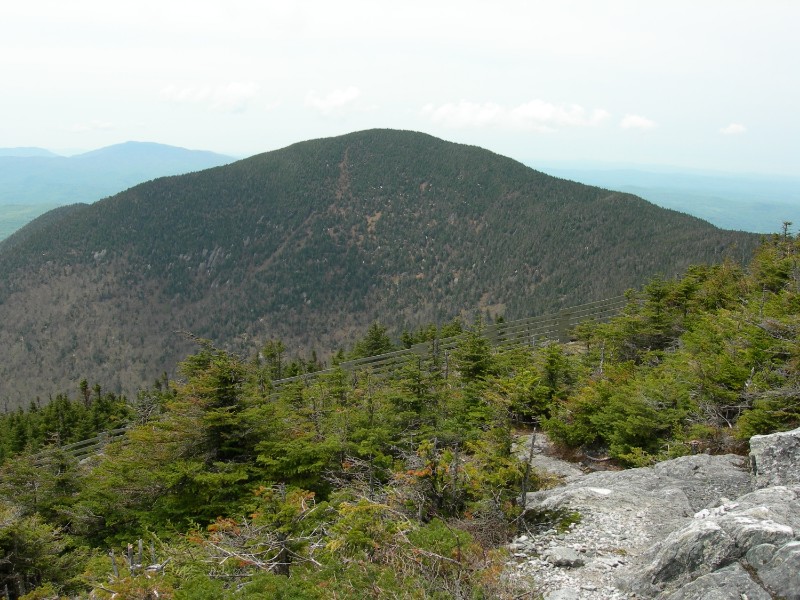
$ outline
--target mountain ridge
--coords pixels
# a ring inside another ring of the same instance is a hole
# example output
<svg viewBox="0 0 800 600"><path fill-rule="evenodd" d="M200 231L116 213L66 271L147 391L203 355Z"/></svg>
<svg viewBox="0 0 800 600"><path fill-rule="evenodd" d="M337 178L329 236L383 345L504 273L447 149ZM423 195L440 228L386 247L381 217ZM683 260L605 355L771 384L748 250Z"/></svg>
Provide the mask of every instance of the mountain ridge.
<svg viewBox="0 0 800 600"><path fill-rule="evenodd" d="M724 229L734 229L762 233L773 233L779 230L783 222L800 222L800 194L798 190L799 178L786 175L741 174L707 171L689 171L676 168L650 166L615 168L601 164L545 163L528 163L549 174L575 181L634 194L660 206L691 214Z"/></svg>
<svg viewBox="0 0 800 600"><path fill-rule="evenodd" d="M139 183L159 177L196 171L231 162L233 158L205 151L192 150L150 142L126 142L71 156L60 156L40 148L0 148L0 243L19 229L55 207L89 203L122 191Z"/></svg>
<svg viewBox="0 0 800 600"><path fill-rule="evenodd" d="M0 247L0 318L14 326L0 332L7 354L0 397L53 393L86 376L112 388L129 392L169 369L190 349L189 341L172 332L184 330L248 354L269 339L283 338L290 347L330 351L353 338L378 318L398 333L401 328L450 319L468 309L514 317L550 312L569 305L616 295L657 273L671 278L692 263L748 258L758 236L721 231L700 220L660 208L632 196L557 179L484 149L447 142L421 133L390 130L371 130L330 138L311 140L212 169L148 182L74 212L7 249ZM29 384L31 365L42 373L56 364L59 370Z"/></svg>
<svg viewBox="0 0 800 600"><path fill-rule="evenodd" d="M37 147L9 147L7 148L0 148L0 157L59 157L59 155L46 149Z"/></svg>
<svg viewBox="0 0 800 600"><path fill-rule="evenodd" d="M232 162L234 158L205 151L193 150L149 142L126 142L68 157L56 155L47 151L10 154L0 153L0 204L71 204L77 202L91 202L114 194L139 183L158 177L195 171Z"/></svg>

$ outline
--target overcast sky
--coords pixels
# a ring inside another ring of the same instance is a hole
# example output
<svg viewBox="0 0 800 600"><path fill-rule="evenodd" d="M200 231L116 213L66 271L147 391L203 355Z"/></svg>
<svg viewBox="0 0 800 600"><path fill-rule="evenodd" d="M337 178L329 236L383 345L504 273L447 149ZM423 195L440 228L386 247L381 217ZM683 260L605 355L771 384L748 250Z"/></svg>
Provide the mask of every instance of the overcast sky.
<svg viewBox="0 0 800 600"><path fill-rule="evenodd" d="M91 149L135 139L243 156L279 148L298 141L376 127L419 130L449 140L478 145L527 162L570 160L604 161L795 175L800 174L800 1L794 0L603 0L383 1L105 0L4 0L0 9L0 147L39 146L54 150Z"/></svg>

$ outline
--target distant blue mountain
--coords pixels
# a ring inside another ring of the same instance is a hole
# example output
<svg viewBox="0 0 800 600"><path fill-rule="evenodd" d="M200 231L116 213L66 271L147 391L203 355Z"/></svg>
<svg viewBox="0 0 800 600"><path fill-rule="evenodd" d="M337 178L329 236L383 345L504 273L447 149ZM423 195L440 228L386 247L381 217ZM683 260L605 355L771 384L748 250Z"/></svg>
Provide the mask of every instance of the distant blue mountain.
<svg viewBox="0 0 800 600"><path fill-rule="evenodd" d="M210 152L190 150L161 144L144 142L127 142L69 157L60 156L42 148L0 148L0 241L32 220L55 207L80 203L87 204L115 194L140 183L164 176L178 175L232 163L235 158Z"/></svg>
<svg viewBox="0 0 800 600"><path fill-rule="evenodd" d="M16 147L14 148L0 148L0 157L12 156L17 157L57 157L58 155L46 149L34 147Z"/></svg>
<svg viewBox="0 0 800 600"><path fill-rule="evenodd" d="M142 182L164 176L177 175L232 163L234 158L210 152L191 150L154 143L140 142L127 142L70 157L59 156L42 149L30 148L5 149L0 152L0 205L17 205L90 203L117 193Z"/></svg>
<svg viewBox="0 0 800 600"><path fill-rule="evenodd" d="M721 228L759 233L780 232L783 222L788 221L794 223L793 232L800 228L800 177L756 174L743 174L699 171L688 172L663 167L615 168L589 163L544 163L528 160L529 165L554 176L608 189L632 193L659 206L672 209L704 219Z"/></svg>

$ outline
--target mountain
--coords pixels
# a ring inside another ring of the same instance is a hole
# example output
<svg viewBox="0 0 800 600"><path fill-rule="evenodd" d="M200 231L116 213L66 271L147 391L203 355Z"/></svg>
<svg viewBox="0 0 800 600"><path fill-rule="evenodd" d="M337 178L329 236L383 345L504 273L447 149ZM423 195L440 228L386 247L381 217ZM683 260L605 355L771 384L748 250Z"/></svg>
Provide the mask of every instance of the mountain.
<svg viewBox="0 0 800 600"><path fill-rule="evenodd" d="M250 353L270 339L282 338L288 347L327 352L363 333L373 320L380 319L393 333L431 321L441 322L473 309L510 318L543 313L620 293L658 273L671 278L693 263L749 259L757 236L720 230L701 220L655 206L633 196L554 178L484 149L451 143L418 132L370 130L333 138L308 141L209 170L153 180L91 205L77 207L0 247L0 349L0 398L16 403L74 387L83 376L109 389L129 392L169 370L193 347L183 330L234 351Z"/></svg>
<svg viewBox="0 0 800 600"><path fill-rule="evenodd" d="M719 227L761 233L779 232L784 221L800 224L800 178L776 175L723 173L717 172L689 172L668 168L602 168L593 164L545 163L536 166L548 174L584 183L635 194L660 206L687 213L706 220Z"/></svg>
<svg viewBox="0 0 800 600"><path fill-rule="evenodd" d="M128 142L70 157L63 157L39 148L0 148L0 241L37 217L58 206L80 202L89 203L156 177L181 174L230 163L233 158L209 152L188 150L160 144L140 142Z"/></svg>
<svg viewBox="0 0 800 600"><path fill-rule="evenodd" d="M0 148L0 157L57 157L58 155L46 149L35 147L14 147L12 148Z"/></svg>
<svg viewBox="0 0 800 600"><path fill-rule="evenodd" d="M80 202L92 202L142 182L158 177L196 171L233 162L233 158L209 152L190 150L153 143L139 142L128 142L70 157L58 156L41 149L6 149L0 152L0 205L69 204Z"/></svg>
<svg viewBox="0 0 800 600"><path fill-rule="evenodd" d="M79 210L87 205L84 204L75 204L71 205L59 206L49 209L41 215L33 216L30 210L31 207L18 207L14 205L9 205L5 207L0 207L0 216L4 215L8 217L8 213L2 208L17 209L22 213L22 218L31 217L26 219L26 226L12 232L8 232L7 236L0 235L0 251L4 250L9 251L14 246L20 243L24 240L36 234L40 230L52 225L56 225L61 219L75 210Z"/></svg>
<svg viewBox="0 0 800 600"><path fill-rule="evenodd" d="M188 170L198 170L233 162L233 158L207 151L190 150L161 144L146 142L126 142L77 155L71 158L75 165L90 166L99 169L117 171L121 173L161 173L165 175L184 173Z"/></svg>

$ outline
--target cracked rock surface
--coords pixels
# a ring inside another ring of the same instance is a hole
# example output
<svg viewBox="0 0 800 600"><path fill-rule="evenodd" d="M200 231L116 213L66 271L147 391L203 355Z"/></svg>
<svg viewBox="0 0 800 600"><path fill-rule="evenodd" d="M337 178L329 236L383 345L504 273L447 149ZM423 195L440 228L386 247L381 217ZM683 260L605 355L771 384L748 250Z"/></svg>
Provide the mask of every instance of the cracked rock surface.
<svg viewBox="0 0 800 600"><path fill-rule="evenodd" d="M660 600L769 599L800 599L800 485L790 473L798 473L796 448L800 447L800 429L771 436L759 436L755 457L697 455L684 457L645 468L584 474L576 466L547 455L547 441L537 440L532 462L535 467L560 476L563 484L527 495L527 511L547 516L551 525L532 530L509 543L512 558L506 567L510 578L523 582L547 600L580 600L636 598L655 598ZM764 466L760 474L751 475L750 464Z"/></svg>

